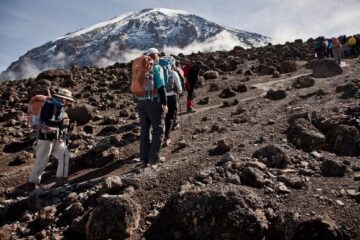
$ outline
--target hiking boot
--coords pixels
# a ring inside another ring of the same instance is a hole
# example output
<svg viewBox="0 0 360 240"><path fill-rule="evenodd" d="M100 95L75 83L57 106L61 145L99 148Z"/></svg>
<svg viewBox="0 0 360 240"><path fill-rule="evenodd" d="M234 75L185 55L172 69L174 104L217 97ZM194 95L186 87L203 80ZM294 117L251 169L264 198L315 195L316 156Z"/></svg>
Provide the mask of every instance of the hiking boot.
<svg viewBox="0 0 360 240"><path fill-rule="evenodd" d="M197 111L193 109L195 108L187 108L187 113L193 113Z"/></svg>
<svg viewBox="0 0 360 240"><path fill-rule="evenodd" d="M178 129L179 127L179 123L177 122L176 121L173 125L172 129L173 131Z"/></svg>
<svg viewBox="0 0 360 240"><path fill-rule="evenodd" d="M28 182L28 184L27 182L24 188L25 191L27 192L31 192L36 189L37 185L36 184L32 182Z"/></svg>
<svg viewBox="0 0 360 240"><path fill-rule="evenodd" d="M154 160L150 160L149 163L151 165L156 165L160 162L165 162L165 157L159 157L159 159Z"/></svg>
<svg viewBox="0 0 360 240"><path fill-rule="evenodd" d="M166 147L170 145L171 143L171 139L170 138L166 138L164 144L163 142L163 147Z"/></svg>
<svg viewBox="0 0 360 240"><path fill-rule="evenodd" d="M62 177L58 177L56 178L56 182L54 186L55 187L59 187L64 186L67 182L67 178Z"/></svg>

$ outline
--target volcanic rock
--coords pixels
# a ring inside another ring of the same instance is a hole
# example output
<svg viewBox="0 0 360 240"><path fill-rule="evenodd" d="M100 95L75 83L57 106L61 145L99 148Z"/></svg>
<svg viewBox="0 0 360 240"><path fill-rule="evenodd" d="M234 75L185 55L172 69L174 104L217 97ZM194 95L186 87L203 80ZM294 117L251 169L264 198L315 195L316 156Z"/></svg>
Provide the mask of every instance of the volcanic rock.
<svg viewBox="0 0 360 240"><path fill-rule="evenodd" d="M224 235L228 239L238 239L242 235L241 239L248 240L262 239L268 227L268 225L263 208L263 204L260 198L253 192L244 187L230 184L224 185L220 184L209 184L199 191L189 190L181 194L176 195L170 200L146 234L147 239L224 239Z"/></svg>
<svg viewBox="0 0 360 240"><path fill-rule="evenodd" d="M288 140L297 147L302 149L307 152L312 152L312 151L321 149L324 145L326 140L325 136L308 121L302 118L298 118L300 119L295 120L289 127L287 131Z"/></svg>
<svg viewBox="0 0 360 240"><path fill-rule="evenodd" d="M297 78L295 82L294 82L292 86L297 89L306 88L308 88L314 86L315 82L316 81L312 78L308 76L303 76L298 78Z"/></svg>
<svg viewBox="0 0 360 240"><path fill-rule="evenodd" d="M346 165L338 161L332 160L327 160L323 161L321 166L320 169L323 176L328 177L342 177L344 176L347 169Z"/></svg>
<svg viewBox="0 0 360 240"><path fill-rule="evenodd" d="M269 167L280 168L284 168L288 165L289 161L289 158L281 147L276 145L268 145L256 151L253 155L254 158L263 159L265 160L267 166Z"/></svg>
<svg viewBox="0 0 360 240"><path fill-rule="evenodd" d="M313 70L313 76L317 78L327 78L336 76L342 74L343 70L342 69L339 65L335 59L326 58L328 59L323 59L318 61L314 67Z"/></svg>
<svg viewBox="0 0 360 240"><path fill-rule="evenodd" d="M125 196L117 195L112 196L104 195L98 199L98 203L95 209L90 215L87 226L87 239L126 239L132 236L139 225L141 208L136 202L129 197Z"/></svg>

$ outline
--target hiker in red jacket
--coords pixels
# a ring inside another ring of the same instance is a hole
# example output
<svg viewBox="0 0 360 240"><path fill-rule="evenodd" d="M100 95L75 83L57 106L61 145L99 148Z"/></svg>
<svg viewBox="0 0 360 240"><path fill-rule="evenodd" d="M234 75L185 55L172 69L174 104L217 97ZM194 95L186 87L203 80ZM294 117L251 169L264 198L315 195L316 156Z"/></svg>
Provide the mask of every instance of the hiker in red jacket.
<svg viewBox="0 0 360 240"><path fill-rule="evenodd" d="M194 90L195 86L198 81L198 79L200 71L202 65L200 62L196 62L196 64L192 65L189 63L186 64L183 69L184 73L184 77L185 75L187 82L186 80L185 86L187 93L187 105L186 103L188 113L195 112L194 108L193 107L193 99L195 98L195 94Z"/></svg>

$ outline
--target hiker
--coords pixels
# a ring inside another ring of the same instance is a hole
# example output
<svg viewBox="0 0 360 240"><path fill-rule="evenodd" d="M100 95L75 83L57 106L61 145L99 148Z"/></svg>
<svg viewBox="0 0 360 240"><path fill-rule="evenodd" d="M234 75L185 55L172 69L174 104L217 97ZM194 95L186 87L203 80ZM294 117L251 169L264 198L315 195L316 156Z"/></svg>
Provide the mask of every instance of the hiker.
<svg viewBox="0 0 360 240"><path fill-rule="evenodd" d="M165 161L165 157L160 157L160 150L164 133L164 116L168 111L166 93L163 70L159 64L159 51L155 48L151 48L146 51L144 55L134 60L132 68L133 70L133 76L131 86L131 90L136 98L137 100L137 105L140 122L140 159L146 167L147 164L154 165L160 161ZM150 127L152 127L152 132L151 143L150 141Z"/></svg>
<svg viewBox="0 0 360 240"><path fill-rule="evenodd" d="M69 163L69 153L66 146L66 132L67 130L75 127L75 125L70 123L64 108L68 101L75 102L70 91L66 89L59 89L59 91L46 101L43 106L40 113L40 125L38 129L37 141L36 158L35 162L33 166L29 181L30 186L34 189L41 181L41 177L48 163L51 153L58 161L58 165L56 175L56 180L57 184L63 184L68 175Z"/></svg>
<svg viewBox="0 0 360 240"><path fill-rule="evenodd" d="M170 135L176 118L177 112L177 107L178 109L177 102L178 94L182 94L182 88L181 81L179 75L176 70L176 60L173 58L171 58L171 68L171 72L166 81L166 91L167 101L168 111L165 117L165 141L164 146L168 146L171 142Z"/></svg>
<svg viewBox="0 0 360 240"><path fill-rule="evenodd" d="M314 47L315 53L317 58L320 59L324 58L325 57L326 49L326 42L325 44L324 38L320 38L319 40L315 42Z"/></svg>
<svg viewBox="0 0 360 240"><path fill-rule="evenodd" d="M197 84L201 67L203 65L199 62L196 62L196 64L192 65L187 74L186 88L187 92L187 111L188 113L192 113L196 111L194 109L193 106L193 101L195 97L195 94L194 89L196 84Z"/></svg>
<svg viewBox="0 0 360 240"><path fill-rule="evenodd" d="M332 52L332 45L333 47L332 43L332 39L327 39L326 42L327 43L326 46L327 44L326 51L326 57L333 57Z"/></svg>
<svg viewBox="0 0 360 240"><path fill-rule="evenodd" d="M332 39L332 46L333 44L332 49L333 56L337 61L340 66L342 55L342 46L338 38L334 37Z"/></svg>
<svg viewBox="0 0 360 240"><path fill-rule="evenodd" d="M175 70L177 73L180 79L182 91L181 93L179 93L177 106L178 106L176 110L174 121L173 125L172 130L174 130L178 129L179 125L178 118L178 109L181 105L179 104L180 100L183 95L183 90L184 92L185 86L185 82L184 71L182 69L179 61L175 61L175 66L176 66ZM181 111L181 107L180 107L180 111Z"/></svg>
<svg viewBox="0 0 360 240"><path fill-rule="evenodd" d="M352 56L356 56L357 55L357 51L356 46L357 40L355 36L350 36L347 42L347 43L350 48L351 54Z"/></svg>

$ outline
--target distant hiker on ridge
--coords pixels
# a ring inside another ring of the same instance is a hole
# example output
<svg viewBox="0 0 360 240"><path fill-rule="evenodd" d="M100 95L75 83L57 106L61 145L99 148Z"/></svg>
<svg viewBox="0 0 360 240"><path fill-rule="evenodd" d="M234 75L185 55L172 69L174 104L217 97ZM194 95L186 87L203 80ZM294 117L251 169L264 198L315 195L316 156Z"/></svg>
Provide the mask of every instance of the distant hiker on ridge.
<svg viewBox="0 0 360 240"><path fill-rule="evenodd" d="M154 165L160 161L165 161L165 157L160 157L160 148L161 148L164 131L164 116L168 111L166 93L163 70L159 64L159 51L155 48L151 48L146 51L146 53L133 61L132 69L133 71L133 76L131 84L131 90L137 99L137 104L140 121L140 159L145 165L150 164ZM150 141L150 127L152 127L152 132L151 143Z"/></svg>

